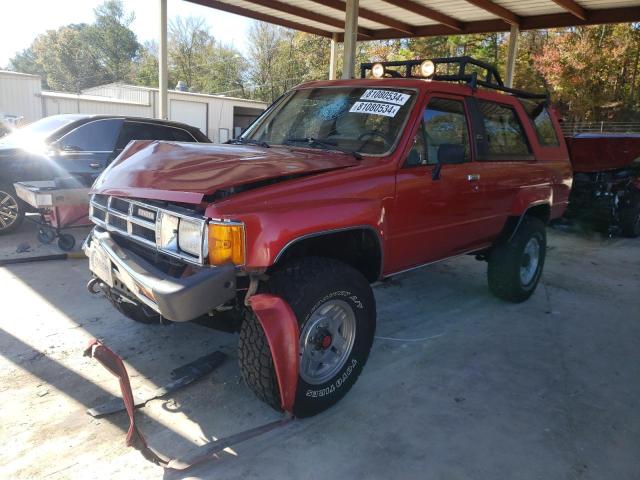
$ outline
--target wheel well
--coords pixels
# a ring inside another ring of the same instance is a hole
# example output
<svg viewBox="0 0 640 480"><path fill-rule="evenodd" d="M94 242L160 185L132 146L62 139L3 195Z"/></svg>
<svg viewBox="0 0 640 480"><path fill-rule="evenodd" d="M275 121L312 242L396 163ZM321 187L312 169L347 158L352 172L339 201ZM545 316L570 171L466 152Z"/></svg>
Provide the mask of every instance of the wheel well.
<svg viewBox="0 0 640 480"><path fill-rule="evenodd" d="M529 208L523 215L535 217L541 220L546 226L549 222L551 213L550 204L541 204L539 205L535 205Z"/></svg>
<svg viewBox="0 0 640 480"><path fill-rule="evenodd" d="M504 227L500 238L505 240L510 239L517 230L522 220L526 215L540 219L546 226L550 220L551 210L549 204L540 204L529 207L521 216L509 216Z"/></svg>
<svg viewBox="0 0 640 480"><path fill-rule="evenodd" d="M372 228L357 228L342 231L319 234L302 238L287 246L279 255L275 265L280 265L292 259L310 256L333 258L349 265L361 272L370 283L377 281L381 275L382 256L381 242L377 233Z"/></svg>

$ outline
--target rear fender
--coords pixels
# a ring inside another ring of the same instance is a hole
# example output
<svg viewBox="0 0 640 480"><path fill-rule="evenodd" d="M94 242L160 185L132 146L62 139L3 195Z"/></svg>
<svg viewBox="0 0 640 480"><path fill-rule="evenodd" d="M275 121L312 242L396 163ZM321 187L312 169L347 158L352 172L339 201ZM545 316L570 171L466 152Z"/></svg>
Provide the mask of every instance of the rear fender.
<svg viewBox="0 0 640 480"><path fill-rule="evenodd" d="M520 190L513 203L512 203L510 215L516 217L521 217L532 207L539 205L553 205L553 189L548 185L541 185L539 186L527 188Z"/></svg>
<svg viewBox="0 0 640 480"><path fill-rule="evenodd" d="M284 411L292 413L296 395L299 365L299 330L296 317L287 302L278 296L267 294L257 294L250 297L249 301L252 309L261 324L269 345L276 373L281 399L281 406Z"/></svg>
<svg viewBox="0 0 640 480"><path fill-rule="evenodd" d="M502 232L502 238L510 242L521 226L523 220L528 213L530 214L534 211L547 207L549 214L545 220L548 221L550 216L553 199L553 189L549 186L539 186L520 191L512 205L509 217Z"/></svg>

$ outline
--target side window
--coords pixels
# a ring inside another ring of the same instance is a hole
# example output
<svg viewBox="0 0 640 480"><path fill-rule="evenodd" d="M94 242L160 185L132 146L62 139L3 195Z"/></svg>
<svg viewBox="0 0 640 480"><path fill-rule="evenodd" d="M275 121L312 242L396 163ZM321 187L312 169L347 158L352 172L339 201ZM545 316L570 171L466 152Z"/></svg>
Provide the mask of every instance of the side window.
<svg viewBox="0 0 640 480"><path fill-rule="evenodd" d="M197 141L192 134L185 130L177 128L170 128L172 136L174 141L183 142L195 142Z"/></svg>
<svg viewBox="0 0 640 480"><path fill-rule="evenodd" d="M62 137L58 142L61 148L66 151L87 152L112 152L122 124L122 120L116 119L105 119L92 121L81 126Z"/></svg>
<svg viewBox="0 0 640 480"><path fill-rule="evenodd" d="M559 146L559 141L553 124L547 108L541 108L539 113L534 117L532 119L538 140L541 145L550 147L555 146Z"/></svg>
<svg viewBox="0 0 640 480"><path fill-rule="evenodd" d="M433 98L429 103L423 117L425 128L426 143L427 147L426 152L426 164L433 165L437 163L439 150L442 148L450 150L456 148L464 152L464 161L469 161L470 157L469 136L464 106L462 101L439 98Z"/></svg>
<svg viewBox="0 0 640 480"><path fill-rule="evenodd" d="M519 160L529 156L531 152L523 129L515 110L511 107L488 101L477 101L484 128L484 145L479 145L480 159L484 160L501 161Z"/></svg>
<svg viewBox="0 0 640 480"><path fill-rule="evenodd" d="M117 149L124 149L128 143L133 140L153 140L157 139L153 129L153 125L148 123L136 122L125 122L117 144Z"/></svg>

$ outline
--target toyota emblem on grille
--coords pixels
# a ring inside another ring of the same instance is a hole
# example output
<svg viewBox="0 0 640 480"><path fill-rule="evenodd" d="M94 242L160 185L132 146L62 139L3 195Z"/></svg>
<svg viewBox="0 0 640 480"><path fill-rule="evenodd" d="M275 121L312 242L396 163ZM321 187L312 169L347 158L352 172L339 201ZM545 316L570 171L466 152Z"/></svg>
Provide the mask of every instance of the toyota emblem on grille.
<svg viewBox="0 0 640 480"><path fill-rule="evenodd" d="M151 221L155 221L155 213L151 211L145 210L141 208L137 208L137 215Z"/></svg>

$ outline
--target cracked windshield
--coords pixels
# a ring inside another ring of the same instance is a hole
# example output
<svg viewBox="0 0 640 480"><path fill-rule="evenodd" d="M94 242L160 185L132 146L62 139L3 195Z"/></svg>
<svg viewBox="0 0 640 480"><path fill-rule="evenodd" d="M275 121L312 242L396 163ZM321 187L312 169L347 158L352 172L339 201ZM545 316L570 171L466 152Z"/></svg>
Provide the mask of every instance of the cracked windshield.
<svg viewBox="0 0 640 480"><path fill-rule="evenodd" d="M243 140L273 144L305 145L315 148L333 149L373 155L380 155L389 152L395 144L413 103L414 91L406 89L385 89L341 87L339 88L313 88L298 90L281 100L275 108L245 133Z"/></svg>

